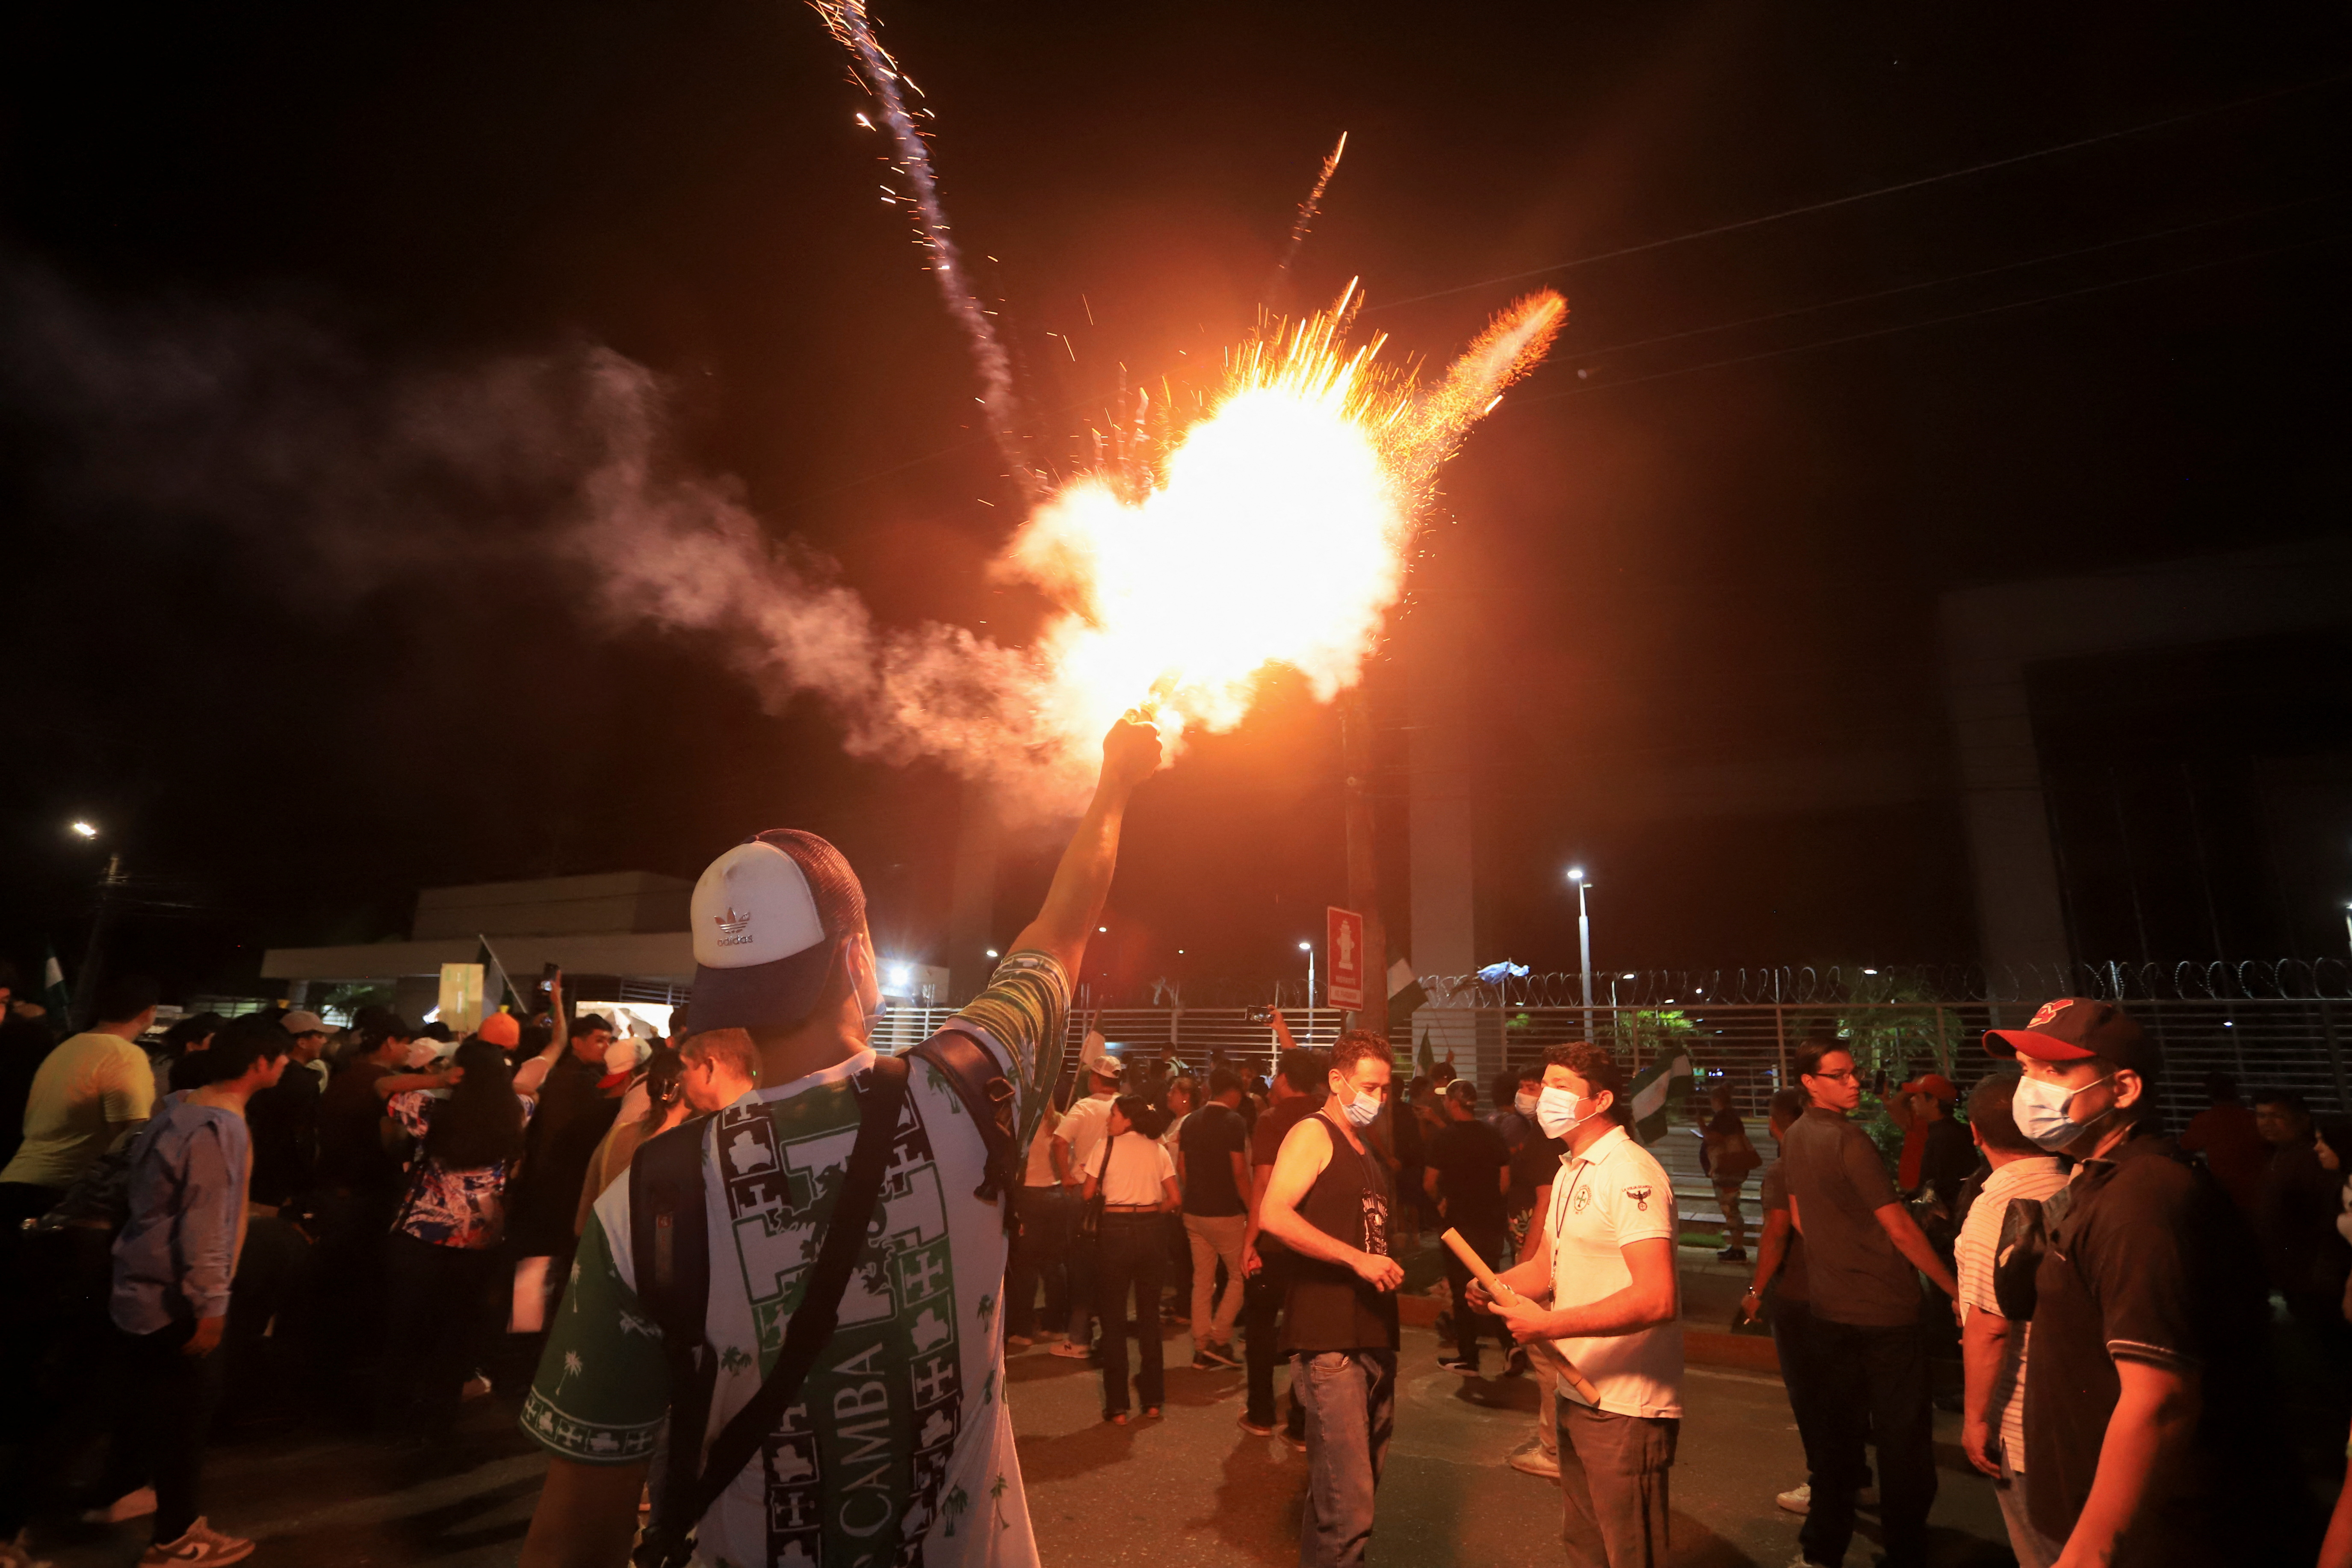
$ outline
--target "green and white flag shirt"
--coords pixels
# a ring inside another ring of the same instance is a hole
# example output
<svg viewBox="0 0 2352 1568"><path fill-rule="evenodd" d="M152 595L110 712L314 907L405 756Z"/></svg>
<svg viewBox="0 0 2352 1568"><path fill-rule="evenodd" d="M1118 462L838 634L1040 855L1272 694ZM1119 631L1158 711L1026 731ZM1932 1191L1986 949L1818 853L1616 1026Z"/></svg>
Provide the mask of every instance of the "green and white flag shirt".
<svg viewBox="0 0 2352 1568"><path fill-rule="evenodd" d="M976 1199L986 1147L944 1075L915 1062L872 1232L843 1297L837 1331L775 1431L699 1523L695 1563L711 1567L1034 1564L1036 1558L1003 1393L1003 1342L994 1321L1008 1247L997 1205ZM706 1332L720 1363L704 1445L757 1393L804 1291L859 1126L858 1097L876 1058L866 1050L832 1068L750 1094L709 1121L703 1134L711 1271ZM659 1332L635 1295L626 1181L615 1181L595 1203L521 1423L549 1450L579 1463L616 1465L652 1459L662 1444L670 1379ZM978 1026L1018 1090L1019 1139L1032 1137L1061 1066L1070 983L1060 963L1042 952L1013 952L961 1017Z"/></svg>

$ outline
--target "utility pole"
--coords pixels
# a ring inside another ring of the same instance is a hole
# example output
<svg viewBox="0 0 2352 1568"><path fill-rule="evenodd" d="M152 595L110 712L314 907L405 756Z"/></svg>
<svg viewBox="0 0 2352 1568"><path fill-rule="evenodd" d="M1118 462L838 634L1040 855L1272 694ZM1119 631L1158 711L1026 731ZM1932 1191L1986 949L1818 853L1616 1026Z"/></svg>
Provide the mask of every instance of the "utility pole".
<svg viewBox="0 0 2352 1568"><path fill-rule="evenodd" d="M1362 915L1364 950L1362 963L1364 1005L1355 1015L1355 1026L1389 1036L1388 962L1374 843L1372 723L1364 689L1360 684L1343 694L1339 700L1344 773L1344 810L1349 905Z"/></svg>
<svg viewBox="0 0 2352 1568"><path fill-rule="evenodd" d="M92 1016L105 932L111 914L113 891L121 883L121 854L110 853L106 870L99 884L96 910L82 967L75 986L70 1028L79 1029L96 1022Z"/></svg>

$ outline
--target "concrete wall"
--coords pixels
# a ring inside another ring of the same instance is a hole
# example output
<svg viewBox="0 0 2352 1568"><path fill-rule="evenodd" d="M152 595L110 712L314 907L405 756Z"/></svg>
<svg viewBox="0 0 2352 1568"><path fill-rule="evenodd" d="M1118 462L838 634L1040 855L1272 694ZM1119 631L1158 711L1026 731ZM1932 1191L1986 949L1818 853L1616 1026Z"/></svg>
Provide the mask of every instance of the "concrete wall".
<svg viewBox="0 0 2352 1568"><path fill-rule="evenodd" d="M677 931L688 928L692 882L643 871L602 874L421 889L411 935L418 940L489 935L538 935Z"/></svg>
<svg viewBox="0 0 2352 1568"><path fill-rule="evenodd" d="M1958 591L1945 595L1939 608L1946 688L1976 896L1981 959L1990 967L2055 964L2111 955L2069 953L2059 877L2026 689L2027 668L2045 660L2242 638L2337 625L2352 620L2352 543L2327 541Z"/></svg>

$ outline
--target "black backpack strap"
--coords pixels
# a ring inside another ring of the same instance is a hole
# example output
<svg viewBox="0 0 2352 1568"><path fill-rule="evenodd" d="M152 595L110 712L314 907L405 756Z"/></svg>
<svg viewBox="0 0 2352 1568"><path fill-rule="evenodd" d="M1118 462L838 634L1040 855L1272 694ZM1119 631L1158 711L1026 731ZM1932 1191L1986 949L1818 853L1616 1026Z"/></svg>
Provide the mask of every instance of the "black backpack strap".
<svg viewBox="0 0 2352 1568"><path fill-rule="evenodd" d="M981 1133L986 1152L982 1180L974 1192L982 1201L1002 1201L1007 1233L1016 1228L1013 1199L1020 1186L1024 1154L1017 1143L1017 1093L994 1055L981 1044L969 1025L953 1020L910 1050L942 1072Z"/></svg>
<svg viewBox="0 0 2352 1568"><path fill-rule="evenodd" d="M692 1437L680 1441L678 1433L698 1435L705 1429L718 1363L706 1340L709 1258L702 1144L710 1117L698 1115L640 1144L628 1169L632 1259L640 1303L660 1330L672 1387L669 1441L659 1491L666 1496L683 1496L694 1482L700 1444Z"/></svg>
<svg viewBox="0 0 2352 1568"><path fill-rule="evenodd" d="M667 1479L633 1559L639 1568L681 1568L692 1555L694 1525L756 1454L801 1389L814 1360L835 1331L839 1306L877 1208L906 1098L908 1065L904 1058L878 1056L861 1096L861 1123L802 1302L789 1319L776 1361L754 1396L730 1419L712 1443L698 1476L693 1461L707 1418L716 1364L703 1342L699 1310L690 1331L699 1354L699 1413L684 1407L688 1384L676 1384L670 1416ZM700 1265L690 1284L698 1306L708 1300L707 1230L696 1225L695 1254ZM701 1216L701 1170L698 1135L694 1202L698 1221ZM682 1245L674 1255L681 1297L687 1289ZM642 1259L645 1244L633 1235L633 1250ZM642 1147L635 1159L642 1163L657 1140ZM671 1325L658 1319L667 1337Z"/></svg>

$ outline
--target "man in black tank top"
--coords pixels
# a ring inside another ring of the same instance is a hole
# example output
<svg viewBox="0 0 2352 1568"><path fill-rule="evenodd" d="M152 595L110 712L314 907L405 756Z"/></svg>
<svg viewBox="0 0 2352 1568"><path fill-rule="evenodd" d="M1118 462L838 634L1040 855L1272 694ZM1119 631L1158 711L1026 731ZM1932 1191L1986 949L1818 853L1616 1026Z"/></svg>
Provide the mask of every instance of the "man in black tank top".
<svg viewBox="0 0 2352 1568"><path fill-rule="evenodd" d="M1302 1519L1302 1563L1318 1568L1363 1563L1371 1531L1375 1490L1392 1427L1399 1336L1396 1296L1403 1270L1388 1253L1393 1195L1386 1165L1361 1135L1385 1102L1394 1066L1388 1042L1377 1033L1356 1029L1342 1036L1332 1050L1329 1099L1319 1112L1301 1120L1283 1141L1261 1207L1261 1226L1293 1253L1279 1346L1291 1357L1293 1394L1305 1408L1309 1479Z"/></svg>

